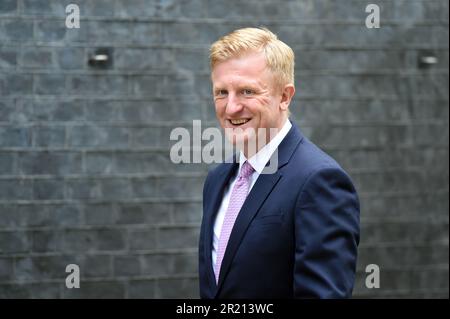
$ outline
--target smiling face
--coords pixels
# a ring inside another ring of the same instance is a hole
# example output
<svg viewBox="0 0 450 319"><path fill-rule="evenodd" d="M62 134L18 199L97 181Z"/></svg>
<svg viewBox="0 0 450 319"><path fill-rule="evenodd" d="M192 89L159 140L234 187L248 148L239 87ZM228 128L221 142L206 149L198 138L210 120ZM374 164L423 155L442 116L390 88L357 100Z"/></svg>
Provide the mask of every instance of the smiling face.
<svg viewBox="0 0 450 319"><path fill-rule="evenodd" d="M287 117L287 112L290 101L295 91L293 85L289 84L281 88L275 84L275 77L267 67L264 55L260 52L252 52L217 64L212 71L212 81L216 115L223 129L232 133L228 137L234 145L241 143L245 145L254 138L248 131L258 133L264 131L257 129L266 128L267 138L271 128L281 129Z"/></svg>

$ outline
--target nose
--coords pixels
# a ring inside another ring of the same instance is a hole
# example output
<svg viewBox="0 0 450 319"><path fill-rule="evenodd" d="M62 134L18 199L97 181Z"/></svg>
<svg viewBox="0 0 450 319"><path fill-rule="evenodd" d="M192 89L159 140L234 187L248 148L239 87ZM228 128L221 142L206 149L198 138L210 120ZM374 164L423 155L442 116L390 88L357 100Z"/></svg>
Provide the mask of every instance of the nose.
<svg viewBox="0 0 450 319"><path fill-rule="evenodd" d="M237 113L241 112L243 108L243 106L240 101L238 97L233 93L229 93L226 106L226 114L230 116L234 115Z"/></svg>

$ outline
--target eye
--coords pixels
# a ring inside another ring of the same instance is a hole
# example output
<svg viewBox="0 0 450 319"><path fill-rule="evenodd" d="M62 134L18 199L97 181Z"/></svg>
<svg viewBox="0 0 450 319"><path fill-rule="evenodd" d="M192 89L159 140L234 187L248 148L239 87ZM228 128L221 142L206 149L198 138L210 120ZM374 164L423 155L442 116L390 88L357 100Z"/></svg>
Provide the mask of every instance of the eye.
<svg viewBox="0 0 450 319"><path fill-rule="evenodd" d="M215 95L218 97L222 97L227 95L228 94L227 90L221 89L217 90L216 89Z"/></svg>
<svg viewBox="0 0 450 319"><path fill-rule="evenodd" d="M255 92L253 90L249 89L243 89L242 92L243 95L251 95Z"/></svg>

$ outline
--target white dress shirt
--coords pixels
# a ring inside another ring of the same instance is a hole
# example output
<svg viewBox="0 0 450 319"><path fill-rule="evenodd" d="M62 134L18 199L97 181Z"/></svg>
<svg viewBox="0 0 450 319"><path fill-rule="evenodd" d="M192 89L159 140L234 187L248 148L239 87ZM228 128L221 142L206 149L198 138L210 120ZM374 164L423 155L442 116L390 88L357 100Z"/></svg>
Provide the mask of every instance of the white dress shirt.
<svg viewBox="0 0 450 319"><path fill-rule="evenodd" d="M277 148L288 133L292 126L291 121L286 120L282 128L269 143L262 148L254 155L248 161L255 170L251 176L249 193L256 182L256 181ZM224 192L224 195L218 212L215 220L213 236L212 260L212 264L214 268L216 261L216 252L218 248L218 244L221 231L226 211L228 207L232 190L237 179L238 174L230 179L229 183ZM239 172L243 163L247 160L244 154L240 151L239 166Z"/></svg>

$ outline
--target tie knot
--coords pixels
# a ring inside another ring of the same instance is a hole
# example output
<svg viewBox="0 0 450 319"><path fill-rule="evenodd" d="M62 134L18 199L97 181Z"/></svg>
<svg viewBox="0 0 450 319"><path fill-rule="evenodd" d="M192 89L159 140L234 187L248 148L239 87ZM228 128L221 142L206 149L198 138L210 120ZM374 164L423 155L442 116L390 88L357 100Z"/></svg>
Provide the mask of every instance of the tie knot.
<svg viewBox="0 0 450 319"><path fill-rule="evenodd" d="M254 172L254 168L247 162L249 161L245 161L241 168L239 175L239 177L245 178L246 179Z"/></svg>

